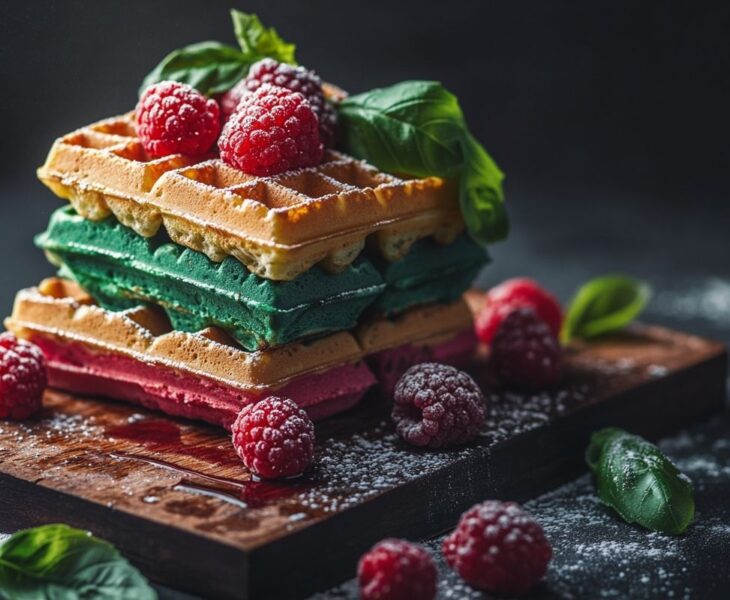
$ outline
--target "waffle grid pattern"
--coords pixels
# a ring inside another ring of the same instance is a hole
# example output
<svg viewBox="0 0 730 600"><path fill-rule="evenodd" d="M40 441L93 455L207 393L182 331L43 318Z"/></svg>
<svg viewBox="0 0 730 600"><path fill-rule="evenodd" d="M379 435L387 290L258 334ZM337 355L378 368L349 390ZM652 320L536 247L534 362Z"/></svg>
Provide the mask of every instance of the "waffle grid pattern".
<svg viewBox="0 0 730 600"><path fill-rule="evenodd" d="M246 175L211 156L196 164L181 154L150 160L136 136L132 113L90 125L57 139L38 175L59 197L68 199L80 215L95 221L112 215L144 237L151 237L163 226L174 242L202 252L218 263L231 254L256 274L273 280L291 280L318 263L331 272L339 272L352 262L364 248L366 240L391 262L403 257L417 239L433 236L438 242L449 245L464 228L454 184L440 178L400 179L338 152L329 151L321 165L266 178Z"/></svg>
<svg viewBox="0 0 730 600"><path fill-rule="evenodd" d="M75 283L58 278L45 279L37 288L22 289L17 295L12 316L4 322L6 327L20 337L27 337L37 334L51 336L78 343L101 352L116 353L212 379L242 390L275 389L302 375L319 372L345 364L353 364L376 352L408 344L435 345L471 328L471 313L463 300L444 305L434 305L412 310L393 320L376 320L362 324L351 332L340 332L321 338L254 352L245 351L220 329L209 328L197 333L174 331L162 312L153 308L141 307L120 312L110 312L95 305L92 299Z"/></svg>

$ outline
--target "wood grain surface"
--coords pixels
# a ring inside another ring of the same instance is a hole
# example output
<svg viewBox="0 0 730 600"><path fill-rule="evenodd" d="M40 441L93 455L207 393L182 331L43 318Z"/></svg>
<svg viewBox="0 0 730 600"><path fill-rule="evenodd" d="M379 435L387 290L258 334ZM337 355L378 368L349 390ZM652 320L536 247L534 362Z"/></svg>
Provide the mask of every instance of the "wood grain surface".
<svg viewBox="0 0 730 600"><path fill-rule="evenodd" d="M300 598L353 575L357 557L379 538L392 535L422 539L452 526L465 507L488 497L523 500L568 480L583 470L582 453L592 430L607 425L621 426L654 439L722 409L725 394L726 358L723 345L656 327L636 326L632 331L569 349L564 386L551 392L530 395L498 390L482 354L470 369L485 391L490 409L489 425L477 442L455 450L432 452L409 449L397 439L387 416L387 401L371 393L356 410L318 424L317 463L305 479L278 484L253 481L237 458L224 431L188 421L176 420L113 401L76 397L52 390L47 393L43 418L29 423L0 422L0 527L7 530L56 521L86 528L114 543L153 580L209 598Z"/></svg>

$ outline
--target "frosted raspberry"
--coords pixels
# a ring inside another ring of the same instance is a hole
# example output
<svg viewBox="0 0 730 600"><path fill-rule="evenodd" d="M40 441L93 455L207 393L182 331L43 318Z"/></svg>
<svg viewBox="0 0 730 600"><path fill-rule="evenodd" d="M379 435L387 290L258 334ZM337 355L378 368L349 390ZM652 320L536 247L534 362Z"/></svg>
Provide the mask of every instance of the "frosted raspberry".
<svg viewBox="0 0 730 600"><path fill-rule="evenodd" d="M532 309L518 308L510 313L502 323L493 339L491 356L499 376L507 384L530 389L544 389L554 386L560 380L562 361L562 347L550 329L536 314Z"/></svg>
<svg viewBox="0 0 730 600"><path fill-rule="evenodd" d="M469 584L496 594L517 595L525 593L543 578L552 555L552 548L539 524L517 504L511 502L487 501L473 507L463 514L457 527L443 542L442 550L447 563Z"/></svg>
<svg viewBox="0 0 730 600"><path fill-rule="evenodd" d="M337 138L337 131L338 115L334 106L328 101L324 99L321 109L315 109L318 115L320 124L320 133L322 140L326 147L330 148L334 146Z"/></svg>
<svg viewBox="0 0 730 600"><path fill-rule="evenodd" d="M316 73L303 67L278 62L270 58L265 58L252 65L247 76L229 91L224 94L221 99L221 107L226 120L236 110L242 98L248 94L255 91L265 84L286 88L291 91L303 94L319 119L320 127L320 135L325 146L330 147L334 144L337 121L337 114L332 105L326 101L322 87L322 81Z"/></svg>
<svg viewBox="0 0 730 600"><path fill-rule="evenodd" d="M243 408L239 414L232 428L232 436L234 448L246 467L256 475L268 479L285 478L301 475L311 463L314 452L314 425L306 412L291 400L272 396Z"/></svg>
<svg viewBox="0 0 730 600"><path fill-rule="evenodd" d="M222 159L232 166L252 175L269 176L292 169L317 165L322 161L324 146L320 139L318 118L302 94L266 84L244 98L238 108L225 125L219 141L219 146Z"/></svg>
<svg viewBox="0 0 730 600"><path fill-rule="evenodd" d="M434 562L426 550L421 547L403 540L390 538L380 542L361 558L358 567L358 576L362 600L432 600L436 595L437 572Z"/></svg>
<svg viewBox="0 0 730 600"><path fill-rule="evenodd" d="M562 310L556 298L533 280L526 278L515 278L508 280L493 288L487 293L484 307L476 318L475 325L478 337L484 343L489 344L501 323L511 311L517 308L523 307L532 308L543 321L548 324L554 336L558 337L562 323Z"/></svg>
<svg viewBox="0 0 730 600"><path fill-rule="evenodd" d="M29 342L17 339L13 334L7 332L0 335L0 418L7 418L17 420L26 419L39 413L42 407L42 396L47 384L47 373L44 355L37 346Z"/></svg>
<svg viewBox="0 0 730 600"><path fill-rule="evenodd" d="M480 389L469 375L451 366L435 363L423 363L409 368L403 375L396 386L392 414L397 433L407 442L416 446L427 446L433 448L462 444L474 437L484 425L486 418L485 399Z"/></svg>
<svg viewBox="0 0 730 600"><path fill-rule="evenodd" d="M220 109L216 101L205 96L189 85L172 81L162 81L148 87L141 96L136 110L137 132L147 153L152 157L159 157L177 153L193 156L204 154L209 151L216 141L221 129Z"/></svg>

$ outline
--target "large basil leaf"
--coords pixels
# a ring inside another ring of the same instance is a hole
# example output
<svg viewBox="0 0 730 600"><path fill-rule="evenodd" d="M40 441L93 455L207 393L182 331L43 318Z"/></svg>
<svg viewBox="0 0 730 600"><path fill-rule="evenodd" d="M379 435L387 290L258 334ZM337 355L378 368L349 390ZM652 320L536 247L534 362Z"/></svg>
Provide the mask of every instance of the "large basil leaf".
<svg viewBox="0 0 730 600"><path fill-rule="evenodd" d="M692 483L657 447L640 437L619 429L607 428L594 433L586 453L586 461L594 474L599 498L614 509L629 523L637 523L648 529L669 534L681 534L692 521L695 509Z"/></svg>
<svg viewBox="0 0 730 600"><path fill-rule="evenodd" d="M465 139L466 167L462 169L462 176L460 186L460 207L472 235L476 240L487 243L505 239L509 232L509 223L504 203L504 198L501 183L503 176L502 172L483 147L468 132Z"/></svg>
<svg viewBox="0 0 730 600"><path fill-rule="evenodd" d="M254 14L249 14L233 9L231 13L235 35L245 58L252 63L262 58L269 57L281 62L295 64L295 45L284 41L278 34L274 28L266 28L261 22L258 16Z"/></svg>
<svg viewBox="0 0 730 600"><path fill-rule="evenodd" d="M232 87L247 74L250 63L238 49L217 42L209 41L190 45L172 52L165 57L145 78L140 89L140 94L150 85L165 80L171 80L189 84L204 94L211 95L224 92Z"/></svg>
<svg viewBox="0 0 730 600"><path fill-rule="evenodd" d="M590 338L623 328L637 318L651 298L651 288L647 284L626 276L618 275L610 275L596 278L582 285L572 300L566 313L561 336L564 343L574 338Z"/></svg>
<svg viewBox="0 0 730 600"><path fill-rule="evenodd" d="M282 62L294 63L295 45L284 42L273 28L266 28L256 15L248 14L232 9L231 15L237 40L241 46L240 50L231 46L212 41L193 44L171 52L146 76L140 88L140 95L147 86L165 80L171 80L187 83L207 95L223 93L231 88L246 75L250 66L262 58L270 57Z"/></svg>
<svg viewBox="0 0 730 600"><path fill-rule="evenodd" d="M405 81L386 88L379 88L347 98L339 106L340 125L344 150L388 172L418 177L435 176L460 179L460 202L465 221L473 237L482 242L492 242L506 237L508 230L501 182L504 176L484 149L470 134L457 99L438 82L428 81Z"/></svg>
<svg viewBox="0 0 730 600"><path fill-rule="evenodd" d="M10 600L37 600L43 598L55 600L74 600L85 599L106 600L155 600L158 596L145 579L113 546L82 531L60 524L19 531L0 546L0 597Z"/></svg>

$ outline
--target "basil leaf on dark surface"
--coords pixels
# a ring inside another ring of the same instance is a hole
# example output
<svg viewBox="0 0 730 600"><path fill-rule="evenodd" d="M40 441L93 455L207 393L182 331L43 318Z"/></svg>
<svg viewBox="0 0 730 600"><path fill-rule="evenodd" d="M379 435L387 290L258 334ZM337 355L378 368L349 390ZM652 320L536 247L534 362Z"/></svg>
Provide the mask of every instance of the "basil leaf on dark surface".
<svg viewBox="0 0 730 600"><path fill-rule="evenodd" d="M651 298L651 287L628 276L616 275L609 275L596 278L583 285L574 296L567 310L561 334L562 341L566 343L575 338L590 338L621 329L633 321L643 310Z"/></svg>
<svg viewBox="0 0 730 600"><path fill-rule="evenodd" d="M249 14L233 9L231 15L233 22L235 35L245 59L252 63L262 58L269 57L281 62L295 64L295 45L284 41L273 27L268 28L263 25L257 15Z"/></svg>
<svg viewBox="0 0 730 600"><path fill-rule="evenodd" d="M44 526L17 532L0 546L0 597L15 600L37 600L44 597L59 600L95 599L100 600L156 600L157 594L142 575L110 544L87 533L61 524Z"/></svg>
<svg viewBox="0 0 730 600"><path fill-rule="evenodd" d="M165 80L171 80L187 83L207 95L220 94L230 89L247 74L250 66L262 58L270 57L282 62L295 63L294 57L295 45L284 42L273 28L265 28L259 18L254 15L232 10L231 15L237 40L241 46L240 50L232 46L212 41L196 43L171 52L145 78L140 88L140 94L150 85Z"/></svg>
<svg viewBox="0 0 730 600"><path fill-rule="evenodd" d="M460 179L460 202L465 221L473 237L479 242L492 242L505 238L508 232L502 187L503 174L481 145L470 134L457 99L438 82L428 81L405 81L386 88L380 88L346 98L338 105L344 151L375 165L386 172L418 177L435 176Z"/></svg>
<svg viewBox="0 0 730 600"><path fill-rule="evenodd" d="M682 534L693 520L695 510L692 483L654 444L620 429L608 428L594 433L586 453L586 462L594 474L599 498L605 503L615 509L623 519L630 523L636 523L648 529L668 534Z"/></svg>

